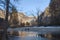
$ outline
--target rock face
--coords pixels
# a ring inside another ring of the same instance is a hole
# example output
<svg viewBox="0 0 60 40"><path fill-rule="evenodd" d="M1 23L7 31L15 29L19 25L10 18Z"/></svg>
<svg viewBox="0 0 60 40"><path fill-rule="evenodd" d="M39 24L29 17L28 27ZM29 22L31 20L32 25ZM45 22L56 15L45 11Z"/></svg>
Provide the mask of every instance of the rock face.
<svg viewBox="0 0 60 40"><path fill-rule="evenodd" d="M18 21L18 25L21 25L21 23L24 23L25 24L25 27L28 22L29 25L33 25L31 24L32 21L35 22L35 21L32 20L36 20L36 18L33 17L29 17L25 15L23 12L13 13L13 14L9 15L8 20L9 20L9 24L13 26L14 24L13 24L13 20L15 24L16 21ZM3 10L0 10L0 18L2 18L5 19L5 15ZM14 20L15 20L15 21Z"/></svg>
<svg viewBox="0 0 60 40"><path fill-rule="evenodd" d="M43 19L43 23L47 25L51 24L50 23L51 18L50 20L51 14L49 12L49 7L47 7L44 12L44 15L42 19Z"/></svg>
<svg viewBox="0 0 60 40"><path fill-rule="evenodd" d="M25 13L21 12L19 13L18 13L19 25L21 23L25 23L25 26L27 26L26 23L29 23L29 25L32 25L31 22L32 21L37 19L33 17L29 17L23 14Z"/></svg>
<svg viewBox="0 0 60 40"><path fill-rule="evenodd" d="M59 19L60 15L60 0L51 0L50 5L49 4L50 8L49 11L51 15L51 20L52 18L51 23L53 25L60 25L60 17Z"/></svg>
<svg viewBox="0 0 60 40"><path fill-rule="evenodd" d="M14 17L14 14L12 14L12 16L10 17L10 20L9 22L11 26L14 26L13 22L16 18L18 22L18 24L17 25L22 26L23 25L23 26L31 26L32 24L31 21L36 22L32 20L36 20L36 18L33 17L29 17L25 15L23 12L18 12L18 13L16 13L17 15ZM14 19L14 20L13 19ZM15 22L16 22L16 21ZM11 22L11 23L10 22ZM15 25L16 25L16 24Z"/></svg>
<svg viewBox="0 0 60 40"><path fill-rule="evenodd" d="M2 10L0 10L0 18L6 19L5 18L4 11Z"/></svg>
<svg viewBox="0 0 60 40"><path fill-rule="evenodd" d="M40 20L41 24L46 25L60 25L60 0L51 0L49 6L50 7L47 7L43 13L43 14L40 15Z"/></svg>
<svg viewBox="0 0 60 40"><path fill-rule="evenodd" d="M48 6L45 10L40 16L39 21L40 19L40 24L43 25L50 25L51 18L51 14L49 12L49 8Z"/></svg>

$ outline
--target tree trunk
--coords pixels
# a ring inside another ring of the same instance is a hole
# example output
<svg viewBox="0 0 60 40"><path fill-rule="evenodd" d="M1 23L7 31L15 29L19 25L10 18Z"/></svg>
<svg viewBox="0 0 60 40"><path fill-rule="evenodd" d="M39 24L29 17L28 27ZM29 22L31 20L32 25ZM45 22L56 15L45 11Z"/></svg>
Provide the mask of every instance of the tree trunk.
<svg viewBox="0 0 60 40"><path fill-rule="evenodd" d="M6 17L5 15L6 26L5 27L7 28L4 29L5 33L4 31L6 39L7 40L8 40L7 32L8 24L8 19L9 7L9 1L11 0L6 0Z"/></svg>
<svg viewBox="0 0 60 40"><path fill-rule="evenodd" d="M9 9L9 0L6 0L6 12L5 21L9 22L8 21L8 17Z"/></svg>

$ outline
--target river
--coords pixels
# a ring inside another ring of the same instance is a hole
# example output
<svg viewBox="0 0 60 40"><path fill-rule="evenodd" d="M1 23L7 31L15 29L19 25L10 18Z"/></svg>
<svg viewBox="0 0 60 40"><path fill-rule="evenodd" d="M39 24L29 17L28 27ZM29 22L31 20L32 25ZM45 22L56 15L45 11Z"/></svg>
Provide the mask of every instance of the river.
<svg viewBox="0 0 60 40"><path fill-rule="evenodd" d="M28 31L29 29L26 31L24 30L20 31L22 30L18 31L15 31L13 35L12 32L10 34L8 38L10 39L8 40L60 40L59 38L52 38L54 37L49 38L50 35L46 37L44 35L44 37L39 35L39 33L34 31ZM12 29L12 31L13 31L13 30Z"/></svg>

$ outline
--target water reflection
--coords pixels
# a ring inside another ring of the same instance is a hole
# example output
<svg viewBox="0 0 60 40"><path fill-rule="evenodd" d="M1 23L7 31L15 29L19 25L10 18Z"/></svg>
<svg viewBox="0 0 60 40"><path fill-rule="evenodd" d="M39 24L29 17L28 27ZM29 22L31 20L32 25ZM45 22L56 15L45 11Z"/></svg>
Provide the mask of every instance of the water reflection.
<svg viewBox="0 0 60 40"><path fill-rule="evenodd" d="M55 38L48 38L53 36L50 35L52 34L48 34L48 37L46 34L43 36L41 35L36 32L32 32L28 31L30 32L22 31L17 31L19 32L15 31L14 32L10 32L10 34L8 34L12 36L9 36L9 39L10 40L60 40Z"/></svg>

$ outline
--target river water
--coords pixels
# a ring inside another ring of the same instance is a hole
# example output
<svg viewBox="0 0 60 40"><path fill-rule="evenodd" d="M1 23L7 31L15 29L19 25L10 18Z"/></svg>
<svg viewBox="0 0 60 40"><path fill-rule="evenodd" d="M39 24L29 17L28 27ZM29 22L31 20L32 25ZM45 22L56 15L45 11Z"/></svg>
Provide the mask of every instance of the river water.
<svg viewBox="0 0 60 40"><path fill-rule="evenodd" d="M37 32L30 32L23 31L19 32L19 35L18 36L14 35L9 36L9 40L60 40L60 39L54 38L48 38L39 36ZM17 33L17 32L16 31L16 33Z"/></svg>
<svg viewBox="0 0 60 40"><path fill-rule="evenodd" d="M9 38L8 36L9 40L60 40L59 38L56 38L52 37L50 33L48 33L50 34L46 36L48 37L44 37L47 35L43 36L39 35L39 32L41 32L43 33L47 31L51 32L52 31L53 33L55 30L56 34L58 30L58 33L60 31L60 27L51 27L53 28L49 27L42 27L38 28L37 26L37 28L33 27L35 28L29 27L31 28L24 27L26 28L16 28L12 29L14 28L9 28L8 31L10 31ZM14 31L13 32L13 30L14 30ZM42 32L42 31L43 31L44 32ZM50 31L49 31L49 30L50 30Z"/></svg>

